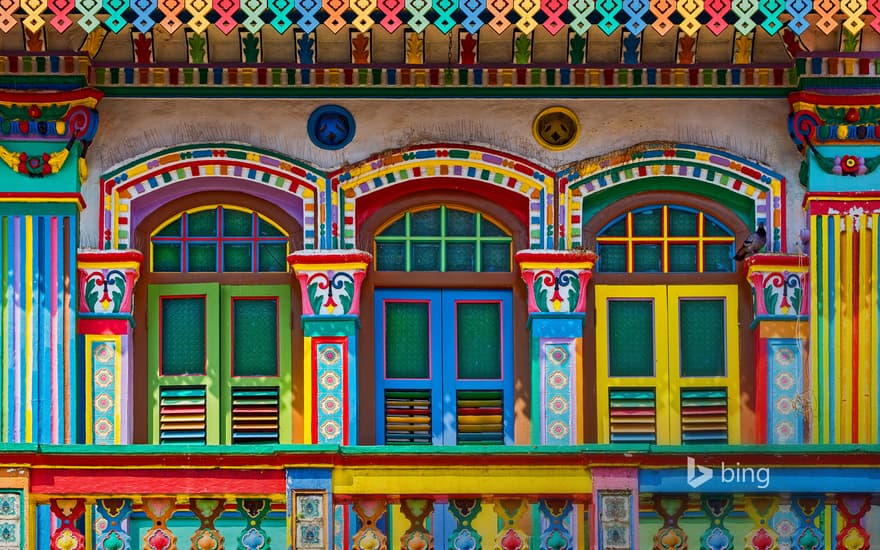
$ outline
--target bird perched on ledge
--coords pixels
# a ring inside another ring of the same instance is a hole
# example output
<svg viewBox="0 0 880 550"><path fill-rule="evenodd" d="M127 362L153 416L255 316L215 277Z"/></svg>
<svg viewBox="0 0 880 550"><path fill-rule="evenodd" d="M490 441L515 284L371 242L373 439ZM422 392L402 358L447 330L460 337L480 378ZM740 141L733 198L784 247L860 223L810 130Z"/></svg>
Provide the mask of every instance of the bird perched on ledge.
<svg viewBox="0 0 880 550"><path fill-rule="evenodd" d="M745 239L734 257L735 261L741 261L747 257L756 253L764 247L766 243L766 232L763 224L759 224L757 230Z"/></svg>

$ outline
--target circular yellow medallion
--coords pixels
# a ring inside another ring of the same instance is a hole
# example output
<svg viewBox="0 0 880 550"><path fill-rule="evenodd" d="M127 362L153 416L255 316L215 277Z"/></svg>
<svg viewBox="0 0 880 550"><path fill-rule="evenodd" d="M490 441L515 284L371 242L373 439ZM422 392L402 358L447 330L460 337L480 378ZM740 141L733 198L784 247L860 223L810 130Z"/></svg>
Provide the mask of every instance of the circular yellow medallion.
<svg viewBox="0 0 880 550"><path fill-rule="evenodd" d="M574 145L580 133L580 126L576 115L569 109L562 107L551 107L541 111L534 120L532 129L535 140L545 148L555 151L561 151Z"/></svg>

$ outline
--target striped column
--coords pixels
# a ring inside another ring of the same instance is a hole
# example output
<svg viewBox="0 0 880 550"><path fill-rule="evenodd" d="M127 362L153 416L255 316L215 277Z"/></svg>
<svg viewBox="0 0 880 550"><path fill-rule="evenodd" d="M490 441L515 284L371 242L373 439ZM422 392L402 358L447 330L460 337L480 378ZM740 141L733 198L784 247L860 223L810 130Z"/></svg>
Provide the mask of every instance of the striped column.
<svg viewBox="0 0 880 550"><path fill-rule="evenodd" d="M571 445L584 442L584 431L578 406L583 390L583 324L586 306L586 290L596 258L594 253L587 251L523 250L516 254L522 277L527 287L531 354L532 390L535 397L532 401L532 443L543 445Z"/></svg>
<svg viewBox="0 0 880 550"><path fill-rule="evenodd" d="M799 444L811 441L808 392L810 379L807 360L809 327L809 258L802 255L760 254L746 258L747 279L752 288L754 320L751 327L755 336L755 350L756 440L761 443L782 444Z"/></svg>
<svg viewBox="0 0 880 550"><path fill-rule="evenodd" d="M810 240L811 304L812 318L810 338L810 372L813 382L812 416L818 443L878 443L878 402L880 395L878 388L880 321L880 287L878 264L880 256L880 238L878 234L878 213L880 209L880 196L865 193L847 196L814 193L807 196L811 236Z"/></svg>
<svg viewBox="0 0 880 550"><path fill-rule="evenodd" d="M75 268L78 213L76 205L62 204L55 207L28 203L0 203L0 238L2 242L0 262L0 288L3 292L0 304L0 388L2 408L0 420L0 441L9 442L77 443L76 427L79 421L77 361L75 340L76 296L71 290Z"/></svg>
<svg viewBox="0 0 880 550"><path fill-rule="evenodd" d="M79 304L77 329L82 338L84 354L83 361L85 372L85 443L90 444L127 444L131 442L133 413L131 400L132 388L133 357L131 353L133 321L133 290L139 276L143 255L135 250L87 251L78 253L78 286Z"/></svg>
<svg viewBox="0 0 880 550"><path fill-rule="evenodd" d="M300 284L303 305L304 355L305 416L304 439L305 443L348 445L357 444L357 335L361 285L372 257L369 253L356 250L328 250L324 251L298 251L288 256L288 262Z"/></svg>

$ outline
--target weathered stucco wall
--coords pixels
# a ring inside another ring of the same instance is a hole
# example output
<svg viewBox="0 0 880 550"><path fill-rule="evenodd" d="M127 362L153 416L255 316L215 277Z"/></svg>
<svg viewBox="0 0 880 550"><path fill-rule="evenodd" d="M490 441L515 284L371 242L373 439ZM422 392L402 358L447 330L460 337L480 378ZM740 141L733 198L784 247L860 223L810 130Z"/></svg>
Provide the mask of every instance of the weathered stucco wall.
<svg viewBox="0 0 880 550"><path fill-rule="evenodd" d="M98 245L98 178L110 169L129 162L153 150L189 143L237 142L273 150L326 170L353 163L383 151L420 143L440 142L482 144L509 152L554 167L619 150L644 141L664 140L718 147L756 161L783 175L787 181L788 245L791 249L803 224L802 203L804 191L797 180L800 157L787 133L788 102L784 99L564 99L556 100L534 99L324 100L130 99L106 98L100 102L100 129L88 156L90 173L83 191L88 206L83 215L81 243L85 248ZM316 107L332 102L350 110L358 127L353 141L341 151L325 151L313 145L306 132L307 117ZM531 129L534 117L543 109L557 104L575 111L583 127L578 143L564 152L551 152L534 142Z"/></svg>

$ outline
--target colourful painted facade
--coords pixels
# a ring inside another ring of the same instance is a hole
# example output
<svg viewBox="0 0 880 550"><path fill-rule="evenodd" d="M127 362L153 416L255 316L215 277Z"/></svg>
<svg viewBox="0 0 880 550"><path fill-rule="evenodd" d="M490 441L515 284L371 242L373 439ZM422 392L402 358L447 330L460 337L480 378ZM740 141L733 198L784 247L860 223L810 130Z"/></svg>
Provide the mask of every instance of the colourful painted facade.
<svg viewBox="0 0 880 550"><path fill-rule="evenodd" d="M880 164L880 2L873 0L548 0L116 1L0 1L0 549L405 550L869 549L880 536L880 186L876 178Z"/></svg>

